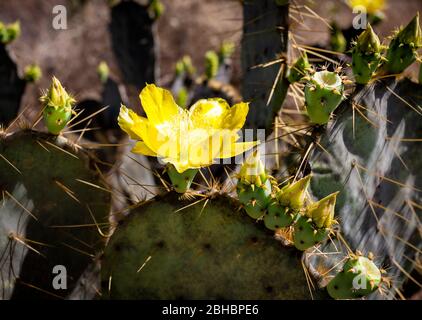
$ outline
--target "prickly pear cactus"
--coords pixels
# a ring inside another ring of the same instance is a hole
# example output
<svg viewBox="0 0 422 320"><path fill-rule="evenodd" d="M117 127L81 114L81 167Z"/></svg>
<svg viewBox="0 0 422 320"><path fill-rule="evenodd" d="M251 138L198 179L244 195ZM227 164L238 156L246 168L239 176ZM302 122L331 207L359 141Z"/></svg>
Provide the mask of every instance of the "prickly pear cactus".
<svg viewBox="0 0 422 320"><path fill-rule="evenodd" d="M167 194L144 204L132 211L129 217L118 226L109 243L102 258L102 293L104 298L121 299L309 299L310 295L301 265L300 258L294 250L282 247L280 242L274 239L272 233L261 226L254 223L240 208L240 204L232 198L217 194L209 198L206 204L197 200L180 200L176 194Z"/></svg>
<svg viewBox="0 0 422 320"><path fill-rule="evenodd" d="M53 136L27 130L2 137L0 141L0 188L2 196L0 203L0 284L1 298L64 298L71 293L84 270L92 263L97 252L103 245L103 236L108 227L107 218L110 206L110 196L102 182L95 170L90 167L93 163L88 154L61 136ZM57 291L54 286L55 266L66 266L67 283Z"/></svg>
<svg viewBox="0 0 422 320"><path fill-rule="evenodd" d="M6 46L0 42L0 126L6 127L18 114L22 97L26 86L26 82L19 78L16 65L10 56Z"/></svg>
<svg viewBox="0 0 422 320"><path fill-rule="evenodd" d="M156 77L158 70L156 63L156 54L157 46L154 34L154 25L155 19L150 14L149 6L145 5L141 5L133 1L122 1L111 8L111 18L110 29L113 49L126 83L131 84L138 89L143 87L147 83L153 83Z"/></svg>
<svg viewBox="0 0 422 320"><path fill-rule="evenodd" d="M311 184L311 193L319 198L340 190L336 207L342 235L351 248L358 249L364 253L373 252L379 265L389 265L389 276L394 279L390 294L383 297L391 298L402 285L405 278L405 273L410 273L415 266L415 258L421 248L419 229L421 216L420 204L422 199L420 194L422 165L418 143L422 129L419 106L421 105L420 86L408 80L383 80L367 86L349 101L345 102L341 112L330 126L320 141L322 148L315 150L310 160L313 176ZM330 255L326 260L330 262L329 269L337 264L342 255ZM320 249L324 252L338 251L332 243L327 243ZM311 260L316 270L321 261L315 254Z"/></svg>
<svg viewBox="0 0 422 320"><path fill-rule="evenodd" d="M272 131L274 119L281 107L286 95L288 87L288 81L285 77L287 70L284 63L283 53L287 52L288 28L288 8L287 1L261 0L243 1L243 18L244 20L241 59L243 75L242 84L242 94L244 101L251 101L251 109L247 120L246 127L256 129L265 129L268 136ZM268 63L273 62L279 58L279 63L263 66Z"/></svg>

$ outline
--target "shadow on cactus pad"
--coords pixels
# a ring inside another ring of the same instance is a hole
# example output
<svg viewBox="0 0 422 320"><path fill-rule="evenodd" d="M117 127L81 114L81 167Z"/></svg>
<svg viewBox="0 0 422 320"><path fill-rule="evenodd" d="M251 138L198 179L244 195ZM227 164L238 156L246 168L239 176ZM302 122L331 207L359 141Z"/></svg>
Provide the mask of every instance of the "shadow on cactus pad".
<svg viewBox="0 0 422 320"><path fill-rule="evenodd" d="M110 194L87 184L102 186L99 176L94 170L90 169L91 160L83 150L76 151L69 141L61 136L55 136L29 131L21 131L0 139L0 189L3 196L0 200L0 288L1 298L41 298L45 299L66 298L72 291L83 272L93 261L98 250L103 247L103 240L98 229L107 230L110 205ZM65 267L67 272L66 283L58 291L54 281L55 276L54 267L59 265Z"/></svg>

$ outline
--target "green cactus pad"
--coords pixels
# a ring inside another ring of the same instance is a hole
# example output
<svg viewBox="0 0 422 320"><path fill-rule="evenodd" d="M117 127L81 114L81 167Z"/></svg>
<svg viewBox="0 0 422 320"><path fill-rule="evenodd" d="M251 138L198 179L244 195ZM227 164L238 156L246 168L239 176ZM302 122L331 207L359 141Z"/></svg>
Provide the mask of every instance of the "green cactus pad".
<svg viewBox="0 0 422 320"><path fill-rule="evenodd" d="M45 124L49 132L52 134L58 135L62 131L69 121L72 115L72 109L66 107L57 109L52 106L47 106L44 110L43 115Z"/></svg>
<svg viewBox="0 0 422 320"><path fill-rule="evenodd" d="M293 212L289 212L289 209L285 207L280 205L277 201L273 200L268 207L268 213L264 217L264 223L267 228L271 230L276 230L276 229L290 226L293 223L295 216Z"/></svg>
<svg viewBox="0 0 422 320"><path fill-rule="evenodd" d="M213 195L204 208L204 202L193 205L197 200L183 201L179 199L177 194L171 193L146 203L134 210L124 222L117 227L104 253L102 261L102 297L114 299L309 299L310 296L300 259L294 249L283 247L263 225L257 224L239 211L240 204L232 198L220 195ZM314 297L320 298L318 291Z"/></svg>
<svg viewBox="0 0 422 320"><path fill-rule="evenodd" d="M32 131L21 131L0 139L0 195L0 235L0 299L5 298L65 298L72 292L79 278L88 266L104 243L97 227L105 233L108 229L108 215L110 208L110 194L93 186L104 188L98 174L89 167L95 162L82 150L75 151L73 145L62 136L58 137ZM55 290L53 286L53 268L57 265L65 266L67 273L67 289Z"/></svg>
<svg viewBox="0 0 422 320"><path fill-rule="evenodd" d="M298 220L294 226L294 231L293 236L294 240L294 244L297 249L303 251L317 244L326 239L330 231L326 229L318 229L314 226L312 222L308 221L310 219L302 215Z"/></svg>
<svg viewBox="0 0 422 320"><path fill-rule="evenodd" d="M343 98L344 85L339 75L333 72L325 71L315 72L308 82L305 87L305 97L307 112L312 123L319 124L326 124L329 120L331 114L340 104Z"/></svg>
<svg viewBox="0 0 422 320"><path fill-rule="evenodd" d="M379 269L372 261L365 257L360 256L351 258L344 264L343 270L334 277L329 283L327 287L327 291L332 298L339 299L350 299L363 297L368 295L375 291L379 287L381 280L381 273Z"/></svg>
<svg viewBox="0 0 422 320"><path fill-rule="evenodd" d="M239 183L237 188L237 192L240 203L243 205L245 210L250 217L254 219L258 219L264 216L266 209L270 202L271 190L271 184L268 179L263 185L259 187L255 185L251 185Z"/></svg>

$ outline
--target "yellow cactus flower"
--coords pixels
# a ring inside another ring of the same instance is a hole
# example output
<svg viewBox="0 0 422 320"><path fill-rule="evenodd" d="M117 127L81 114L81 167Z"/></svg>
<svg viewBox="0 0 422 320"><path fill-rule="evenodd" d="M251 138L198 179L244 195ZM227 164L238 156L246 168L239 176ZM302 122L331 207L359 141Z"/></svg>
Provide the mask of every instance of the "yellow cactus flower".
<svg viewBox="0 0 422 320"><path fill-rule="evenodd" d="M138 140L132 152L150 156L155 156L174 166L180 174L186 170L209 166L217 159L231 158L244 152L257 145L258 141L252 142L236 142L239 138L238 131L243 127L249 108L247 103L240 103L230 107L225 100L217 98L199 100L188 110L179 107L175 102L170 92L152 84L146 86L140 94L140 99L147 118L139 116L134 112L122 105L118 119L119 126L133 139Z"/></svg>
<svg viewBox="0 0 422 320"><path fill-rule="evenodd" d="M348 0L347 2L350 7L353 8L358 6L362 6L366 8L367 13L372 14L374 14L384 9L385 5L385 0Z"/></svg>

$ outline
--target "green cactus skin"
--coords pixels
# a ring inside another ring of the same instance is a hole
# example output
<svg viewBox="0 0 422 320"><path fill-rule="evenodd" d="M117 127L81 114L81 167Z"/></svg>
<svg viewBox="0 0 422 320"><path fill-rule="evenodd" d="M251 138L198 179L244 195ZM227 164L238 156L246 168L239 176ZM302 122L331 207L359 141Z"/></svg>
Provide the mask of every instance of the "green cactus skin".
<svg viewBox="0 0 422 320"><path fill-rule="evenodd" d="M264 217L264 223L266 227L271 230L275 230L281 228L287 227L293 224L296 215L288 208L279 204L276 200L272 200L268 207L267 213Z"/></svg>
<svg viewBox="0 0 422 320"><path fill-rule="evenodd" d="M340 104L343 98L344 86L339 75L333 72L325 71L320 71L311 76L305 87L305 97L307 112L311 122L321 125L322 124L326 124L329 120L331 114Z"/></svg>
<svg viewBox="0 0 422 320"><path fill-rule="evenodd" d="M0 250L2 254L0 268L0 299L14 298L19 299L49 299L66 298L72 291L81 275L93 261L93 257L104 247L104 239L97 230L107 233L111 198L110 193L101 191L80 181L104 187L99 174L90 168L95 163L88 153L79 147L77 148L63 136L52 136L48 134L27 130L16 132L0 139L0 153L4 158L0 158L0 195L0 240ZM54 265L64 265L67 270L67 290L54 290L52 283ZM15 236L22 239L39 253L35 252L16 240ZM8 164L4 159L8 160L15 168ZM70 192L66 193L64 187Z"/></svg>
<svg viewBox="0 0 422 320"><path fill-rule="evenodd" d="M43 114L44 121L46 126L48 130L51 134L58 135L64 128L70 120L72 113L72 108L63 108L57 109L51 106L49 106L44 109Z"/></svg>
<svg viewBox="0 0 422 320"><path fill-rule="evenodd" d="M386 57L387 61L385 65L385 68L388 73L397 74L401 73L417 59L417 51L422 45L422 32L419 23L419 13L418 13L407 26L399 31L390 42Z"/></svg>
<svg viewBox="0 0 422 320"><path fill-rule="evenodd" d="M360 84L367 84L371 80L375 73L381 61L381 54L380 43L379 39L375 33L370 25L368 23L367 29L358 37L356 45L352 48L352 68L354 76L356 82Z"/></svg>
<svg viewBox="0 0 422 320"><path fill-rule="evenodd" d="M359 257L350 257L344 265L343 270L334 277L329 283L327 287L327 290L330 296L335 299L349 299L360 298L368 295L375 291L379 287L382 278L379 268L369 259L360 255ZM354 289L354 282L359 287Z"/></svg>
<svg viewBox="0 0 422 320"><path fill-rule="evenodd" d="M319 229L315 227L310 218L304 217L306 216L301 216L297 221L294 226L293 239L294 237L294 246L299 250L304 251L326 239L329 233L329 229L324 229L326 228Z"/></svg>
<svg viewBox="0 0 422 320"><path fill-rule="evenodd" d="M346 51L347 47L347 41L341 29L335 24L333 24L332 27L332 31L330 39L330 44L331 48L333 51L342 53Z"/></svg>
<svg viewBox="0 0 422 320"><path fill-rule="evenodd" d="M208 79L212 79L217 75L219 67L219 58L218 54L214 51L207 51L205 55L205 74L207 78Z"/></svg>
<svg viewBox="0 0 422 320"><path fill-rule="evenodd" d="M292 84L301 80L308 72L311 68L311 66L308 59L307 54L304 52L302 56L300 56L289 70L288 73L287 77L288 81Z"/></svg>
<svg viewBox="0 0 422 320"><path fill-rule="evenodd" d="M256 219L263 217L270 202L271 198L271 184L268 178L261 186L257 186L253 184L238 183L237 190L238 197L244 208L247 213L251 218Z"/></svg>
<svg viewBox="0 0 422 320"><path fill-rule="evenodd" d="M293 248L283 247L264 226L256 223L238 211L240 205L235 199L222 195L213 195L205 207L201 203L192 205L197 199L181 201L177 194L171 193L145 203L130 213L127 219L120 224L112 236L102 258L102 298L107 299L272 299L311 299L299 257ZM325 289L314 293L314 298L321 299L325 294Z"/></svg>
<svg viewBox="0 0 422 320"><path fill-rule="evenodd" d="M251 102L245 127L249 129L265 129L265 135L270 135L274 127L274 120L283 105L289 86L289 82L286 78L287 68L284 57L288 50L289 10L288 1L259 0L242 1L243 7L243 36L241 44L242 92L243 100ZM258 67L272 62L280 58L280 62L262 67ZM274 88L272 96L270 89Z"/></svg>
<svg viewBox="0 0 422 320"><path fill-rule="evenodd" d="M184 173L179 173L174 167L172 164L168 165L166 171L171 181L173 187L176 192L180 193L184 193L189 189L191 185L193 180L198 172L198 169L189 169L183 172Z"/></svg>

